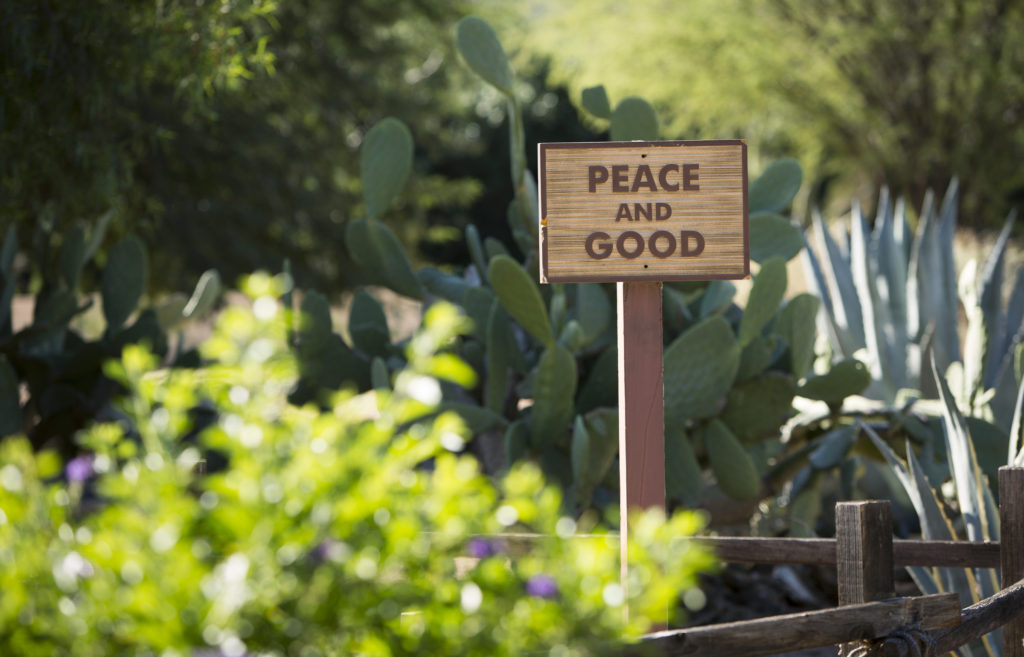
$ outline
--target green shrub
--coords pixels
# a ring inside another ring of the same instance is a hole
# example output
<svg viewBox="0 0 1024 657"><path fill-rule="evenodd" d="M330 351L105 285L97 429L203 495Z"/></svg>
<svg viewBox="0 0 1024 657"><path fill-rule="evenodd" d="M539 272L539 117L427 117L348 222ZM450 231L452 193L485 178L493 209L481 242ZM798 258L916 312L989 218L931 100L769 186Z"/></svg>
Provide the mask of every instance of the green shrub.
<svg viewBox="0 0 1024 657"><path fill-rule="evenodd" d="M441 397L441 380L467 385L474 373L450 351L468 322L449 304L434 304L405 350L408 365L392 375L393 390L339 393L326 410L287 402L299 368L286 340L290 319L277 300L284 291L282 279L257 274L244 284L252 306L227 308L202 348L204 367L163 369L145 348L130 345L105 371L129 390L120 403L124 421L94 425L80 436L90 455L72 460L61 478L60 461L50 452L33 452L25 439L8 439L0 449L0 655L197 655L208 649L222 655L517 655L534 649L560 654L596 654L648 628L711 563L709 556L680 539L699 529L699 517L684 513L667 520L653 512L632 521L628 595L621 590L616 536L568 537L585 528L561 514L561 493L546 485L535 466L515 467L493 488L472 458L455 454L466 439L465 423L453 413L430 414ZM531 550L508 550L495 535L513 530L543 534ZM459 573L456 557L477 558ZM629 604L629 624L623 620L623 604Z"/></svg>

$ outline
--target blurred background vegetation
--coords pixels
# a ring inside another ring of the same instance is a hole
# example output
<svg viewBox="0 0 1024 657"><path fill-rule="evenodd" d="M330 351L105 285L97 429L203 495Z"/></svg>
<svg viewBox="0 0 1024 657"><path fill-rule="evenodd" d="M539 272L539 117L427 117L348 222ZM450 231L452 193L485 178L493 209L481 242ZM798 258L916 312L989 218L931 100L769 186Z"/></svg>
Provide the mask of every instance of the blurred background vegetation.
<svg viewBox="0 0 1024 657"><path fill-rule="evenodd" d="M470 12L486 16L515 55L526 112L527 152L536 141L601 139L606 123L576 112L582 88L603 83L614 101L633 94L649 99L663 119L665 138L744 137L752 147L754 173L771 159L792 155L801 161L809 183L794 208L802 215L811 204L838 205L886 184L918 206L926 188L943 189L954 175L963 182L961 224L976 228L998 227L1010 206L1024 197L1024 134L1019 130L1024 92L1023 3L980 0L966 2L755 0L621 4L605 0L519 3L403 0L182 2L129 5L13 0L0 7L0 206L5 222L54 230L116 210L110 244L130 228L154 249L154 285L172 289L191 285L198 273L215 266L228 280L259 267L277 268L289 257L299 282L337 293L361 281L342 248L345 223L363 215L356 172L358 146L369 127L387 115L410 124L417 148L411 187L391 211L415 257L441 264L468 260L461 231L469 222L508 243L503 213L508 201L504 105L493 90L466 83L469 72L457 63L451 34L455 21Z"/></svg>

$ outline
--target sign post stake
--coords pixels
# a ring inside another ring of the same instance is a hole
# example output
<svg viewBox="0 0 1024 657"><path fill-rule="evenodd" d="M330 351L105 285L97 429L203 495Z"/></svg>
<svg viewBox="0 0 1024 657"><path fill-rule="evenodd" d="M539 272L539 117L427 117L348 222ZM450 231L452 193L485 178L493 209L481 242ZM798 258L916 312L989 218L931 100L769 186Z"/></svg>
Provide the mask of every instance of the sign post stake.
<svg viewBox="0 0 1024 657"><path fill-rule="evenodd" d="M624 589L627 575L628 512L633 509L664 508L666 496L664 458L664 406L662 324L662 283L658 281L617 282L617 319L619 420L621 574Z"/></svg>

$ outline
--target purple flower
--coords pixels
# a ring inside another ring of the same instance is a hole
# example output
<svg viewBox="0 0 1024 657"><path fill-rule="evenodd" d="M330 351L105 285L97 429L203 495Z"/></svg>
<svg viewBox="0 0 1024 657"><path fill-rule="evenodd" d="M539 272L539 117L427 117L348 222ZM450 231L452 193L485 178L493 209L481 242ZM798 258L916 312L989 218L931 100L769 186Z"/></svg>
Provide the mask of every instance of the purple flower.
<svg viewBox="0 0 1024 657"><path fill-rule="evenodd" d="M495 544L486 539L478 538L472 538L468 544L467 549L469 556L478 559L482 559L493 556L499 552Z"/></svg>
<svg viewBox="0 0 1024 657"><path fill-rule="evenodd" d="M67 463L66 468L66 477L71 482L83 482L93 475L93 456L90 454L84 454L76 457Z"/></svg>
<svg viewBox="0 0 1024 657"><path fill-rule="evenodd" d="M558 594L558 589L555 580L550 576L541 574L533 576L527 581L525 588L527 594L533 597L537 597L547 599L555 598Z"/></svg>

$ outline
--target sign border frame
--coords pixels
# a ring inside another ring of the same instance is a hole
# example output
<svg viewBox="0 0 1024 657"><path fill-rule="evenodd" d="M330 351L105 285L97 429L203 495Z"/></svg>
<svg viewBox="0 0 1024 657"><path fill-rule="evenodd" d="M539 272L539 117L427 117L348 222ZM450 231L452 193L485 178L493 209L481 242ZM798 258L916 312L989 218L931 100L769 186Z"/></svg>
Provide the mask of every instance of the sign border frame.
<svg viewBox="0 0 1024 657"><path fill-rule="evenodd" d="M610 142L538 142L538 206L540 277L540 283L576 283L599 282L604 283L642 281L681 281L742 280L750 277L750 240L749 185L746 141L741 139L714 139L710 140L642 140ZM743 272L737 275L727 274L708 274L642 275L619 277L604 275L568 275L551 278L548 267L547 236L547 210L546 151L551 148L565 149L570 148L620 148L627 147L652 148L678 146L716 146L737 145L741 147L742 159L743 219Z"/></svg>

